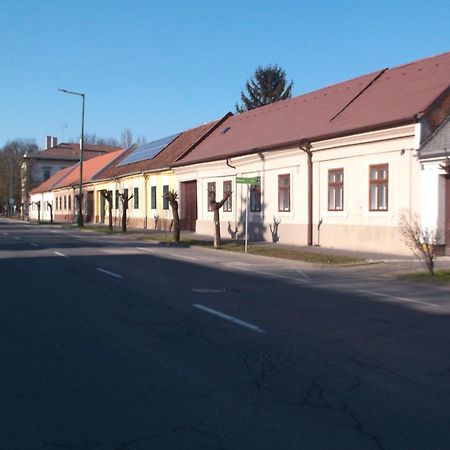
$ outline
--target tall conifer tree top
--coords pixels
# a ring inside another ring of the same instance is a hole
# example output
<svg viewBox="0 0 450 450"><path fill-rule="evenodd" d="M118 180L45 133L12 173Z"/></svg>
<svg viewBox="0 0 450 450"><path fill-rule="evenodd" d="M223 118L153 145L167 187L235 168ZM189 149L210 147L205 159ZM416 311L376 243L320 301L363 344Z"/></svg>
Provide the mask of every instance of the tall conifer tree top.
<svg viewBox="0 0 450 450"><path fill-rule="evenodd" d="M271 65L264 67L259 66L250 80L246 82L245 86L247 93L241 92L242 105L236 104L236 111L239 113L247 111L272 103L292 97L293 81L287 84L285 71L277 65Z"/></svg>

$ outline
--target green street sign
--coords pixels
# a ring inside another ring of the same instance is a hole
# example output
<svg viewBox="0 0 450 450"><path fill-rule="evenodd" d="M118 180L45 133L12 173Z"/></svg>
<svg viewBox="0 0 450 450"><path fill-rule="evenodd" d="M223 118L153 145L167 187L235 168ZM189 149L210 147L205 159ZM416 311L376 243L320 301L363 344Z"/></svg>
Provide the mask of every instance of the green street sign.
<svg viewBox="0 0 450 450"><path fill-rule="evenodd" d="M260 177L236 177L236 183L240 184L255 185L259 185L260 183Z"/></svg>

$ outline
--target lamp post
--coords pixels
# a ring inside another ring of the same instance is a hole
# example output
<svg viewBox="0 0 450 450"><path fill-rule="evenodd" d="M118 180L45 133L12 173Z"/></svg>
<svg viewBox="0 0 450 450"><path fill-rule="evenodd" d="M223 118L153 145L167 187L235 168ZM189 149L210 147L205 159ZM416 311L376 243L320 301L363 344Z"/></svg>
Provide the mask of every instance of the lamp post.
<svg viewBox="0 0 450 450"><path fill-rule="evenodd" d="M64 93L80 96L82 99L82 118L81 127L80 150L80 169L79 184L78 203L78 207L79 205L78 211L77 222L78 226L83 227L82 197L83 164L84 144L84 118L85 98L85 94L66 90L67 89L57 89Z"/></svg>

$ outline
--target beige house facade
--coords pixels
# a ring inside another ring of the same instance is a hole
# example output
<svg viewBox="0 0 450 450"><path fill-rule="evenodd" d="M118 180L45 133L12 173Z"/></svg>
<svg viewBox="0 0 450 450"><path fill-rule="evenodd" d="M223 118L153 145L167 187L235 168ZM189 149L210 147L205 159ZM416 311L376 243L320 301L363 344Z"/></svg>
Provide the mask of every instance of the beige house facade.
<svg viewBox="0 0 450 450"><path fill-rule="evenodd" d="M108 191L113 192L113 226L120 226L123 212L122 203L119 194L125 194L128 198L133 196L129 201L127 213L127 226L155 230L165 230L171 228L172 216L168 202L163 199L163 193L169 190L176 189L176 184L172 170L166 170L159 172L140 173L111 180L98 180L91 186L95 200L95 214L94 223L108 223L108 205L101 192Z"/></svg>
<svg viewBox="0 0 450 450"><path fill-rule="evenodd" d="M354 250L381 251L400 253L410 252L402 241L398 218L403 210L420 212L421 205L420 184L420 166L414 146L420 128L414 124L312 143L312 185L313 207L312 214L313 244L331 247L343 247ZM214 231L213 213L208 206L210 191L214 188L217 201L221 199L230 185L233 192L230 202L220 211L221 233L224 237L243 237L245 233L245 214L248 205L249 229L249 238L254 241L264 240L297 245L308 245L308 156L298 145L280 149L215 161L175 168L180 192L184 181L196 180L198 212L196 233L212 235ZM260 186L251 186L236 183L236 177L259 177Z"/></svg>

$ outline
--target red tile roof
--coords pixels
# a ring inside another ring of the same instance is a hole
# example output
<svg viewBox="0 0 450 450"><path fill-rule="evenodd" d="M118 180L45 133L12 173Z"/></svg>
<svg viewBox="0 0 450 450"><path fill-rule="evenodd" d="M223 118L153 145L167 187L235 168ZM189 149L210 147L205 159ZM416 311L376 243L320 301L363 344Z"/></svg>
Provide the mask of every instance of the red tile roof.
<svg viewBox="0 0 450 450"><path fill-rule="evenodd" d="M118 150L89 160L83 164L83 183L91 181L96 174L103 169L107 167L123 154L125 152L122 150ZM63 187L67 186L76 185L79 183L79 171L77 170L68 174L57 187ZM75 167L79 168L79 164Z"/></svg>
<svg viewBox="0 0 450 450"><path fill-rule="evenodd" d="M60 170L43 183L31 191L31 193L36 193L49 191L54 189L77 185L79 184L79 164L74 165L74 166ZM83 163L83 183L91 181L96 174L101 170L108 167L119 157L125 152L122 149L117 151L111 152L91 159Z"/></svg>
<svg viewBox="0 0 450 450"><path fill-rule="evenodd" d="M385 69L306 94L230 117L204 141L200 144L188 155L175 164L176 166L240 155L304 140L311 141L342 136L358 132L414 122L426 112L440 95L450 90L450 52L389 69Z"/></svg>
<svg viewBox="0 0 450 450"><path fill-rule="evenodd" d="M115 163L115 165L99 172L95 177L96 180L113 178L149 171L154 171L167 168L179 158L188 152L206 137L228 117L230 113L220 119L189 130L184 131L173 141L158 154L153 158L138 162L120 166L116 165L135 149L130 149L124 153Z"/></svg>

